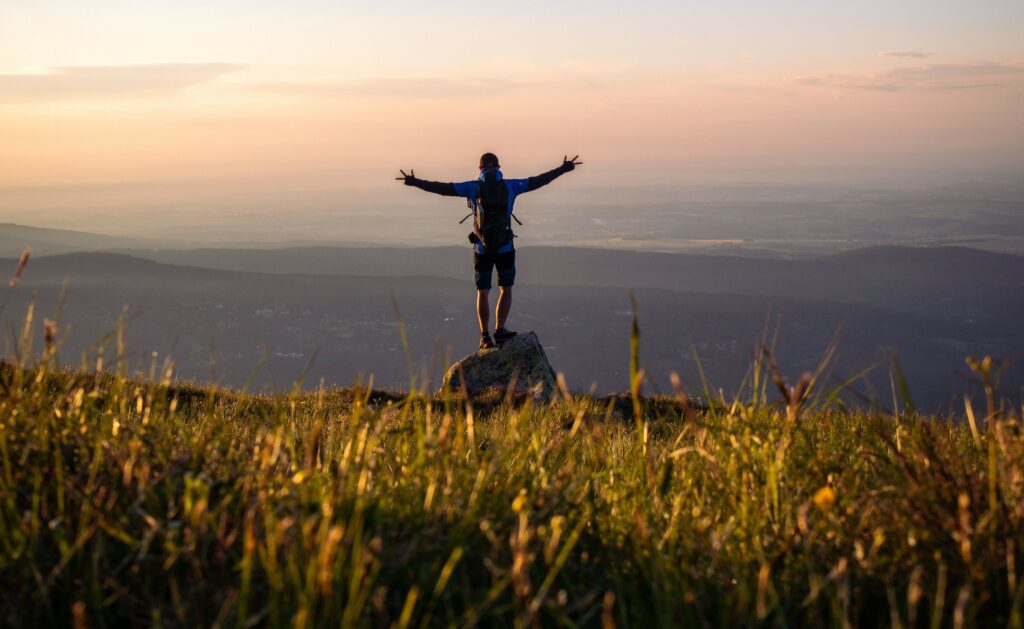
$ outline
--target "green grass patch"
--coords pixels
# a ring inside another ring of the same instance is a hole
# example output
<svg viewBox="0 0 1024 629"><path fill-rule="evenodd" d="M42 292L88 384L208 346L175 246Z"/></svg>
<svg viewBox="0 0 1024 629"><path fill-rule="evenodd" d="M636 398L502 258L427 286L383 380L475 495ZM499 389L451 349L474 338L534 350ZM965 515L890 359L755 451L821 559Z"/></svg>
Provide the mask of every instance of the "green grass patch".
<svg viewBox="0 0 1024 629"><path fill-rule="evenodd" d="M478 407L455 398L403 397L353 388L266 397L105 373L73 373L44 366L5 365L0 377L0 622L6 626L425 626L734 626L1021 625L1024 602L1024 440L1018 419L995 408L969 425L943 419L848 410L825 402L807 407L799 384L778 404L762 393L772 364L763 364L750 401L719 402L697 413L680 401L629 398L639 417L617 411L611 402L578 396L544 407L498 402Z"/></svg>

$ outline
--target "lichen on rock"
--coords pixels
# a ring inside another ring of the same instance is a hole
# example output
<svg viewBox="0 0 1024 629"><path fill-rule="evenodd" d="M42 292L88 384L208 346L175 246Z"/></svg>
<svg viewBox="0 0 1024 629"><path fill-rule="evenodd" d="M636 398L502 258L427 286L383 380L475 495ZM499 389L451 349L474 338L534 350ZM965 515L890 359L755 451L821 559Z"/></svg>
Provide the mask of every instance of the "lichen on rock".
<svg viewBox="0 0 1024 629"><path fill-rule="evenodd" d="M496 348L481 350L458 361L451 366L445 375L440 390L460 391L463 387L470 396L496 392L509 392L515 396L527 396L536 401L547 403L553 398L557 385L556 375L548 360L536 334L532 332L524 332Z"/></svg>

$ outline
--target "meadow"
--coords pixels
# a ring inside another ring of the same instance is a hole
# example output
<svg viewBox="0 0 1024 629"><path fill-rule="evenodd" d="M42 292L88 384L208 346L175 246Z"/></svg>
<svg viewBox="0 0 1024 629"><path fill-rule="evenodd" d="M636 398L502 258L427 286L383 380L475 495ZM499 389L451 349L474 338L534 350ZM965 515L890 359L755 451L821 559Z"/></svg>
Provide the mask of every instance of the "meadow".
<svg viewBox="0 0 1024 629"><path fill-rule="evenodd" d="M156 364L143 378L125 373L123 337L117 333L78 371L59 367L57 326L45 321L42 352L33 353L31 310L0 377L0 617L5 626L564 626L1021 626L1023 605L1024 443L1018 411L999 402L991 360L970 362L988 394L976 414L969 403L967 420L850 409L818 384L819 372L788 385L766 350L754 363L742 396L696 409L682 390L675 397L643 398L634 327L633 390L622 396L625 405L567 392L549 406L508 399L472 401L459 394L389 393L366 387L259 395L175 382L171 363Z"/></svg>

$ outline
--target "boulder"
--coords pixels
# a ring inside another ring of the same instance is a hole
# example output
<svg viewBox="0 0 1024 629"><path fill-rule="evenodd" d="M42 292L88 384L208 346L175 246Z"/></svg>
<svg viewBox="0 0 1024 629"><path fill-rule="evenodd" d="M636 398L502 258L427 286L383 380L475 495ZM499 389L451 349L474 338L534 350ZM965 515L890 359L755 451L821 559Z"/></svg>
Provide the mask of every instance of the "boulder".
<svg viewBox="0 0 1024 629"><path fill-rule="evenodd" d="M548 360L536 334L532 332L524 332L511 339L499 347L479 351L454 363L445 374L441 387L442 392L446 390L459 391L464 387L469 395L475 397L484 394L503 394L509 391L510 383L512 395L516 397L529 397L535 401L549 403L557 390L556 374Z"/></svg>

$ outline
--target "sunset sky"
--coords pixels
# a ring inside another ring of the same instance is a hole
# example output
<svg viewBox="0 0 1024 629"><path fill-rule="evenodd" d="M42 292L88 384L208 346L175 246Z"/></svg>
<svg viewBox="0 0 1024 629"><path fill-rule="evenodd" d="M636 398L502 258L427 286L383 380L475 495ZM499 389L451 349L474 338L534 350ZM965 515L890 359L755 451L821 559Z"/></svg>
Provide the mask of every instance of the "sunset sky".
<svg viewBox="0 0 1024 629"><path fill-rule="evenodd" d="M292 207L334 191L383 189L398 196L393 178L399 168L415 168L419 176L445 180L470 178L480 152L497 151L510 175L527 175L555 166L565 152L580 153L586 163L577 181L616 185L749 181L870 180L875 177L1024 172L1024 3L1019 0L859 2L550 2L361 2L295 1L149 2L0 0L0 219L14 222L25 209L88 210L96 194L78 196L74 190L104 190L128 205L232 208L265 191L288 191Z"/></svg>

